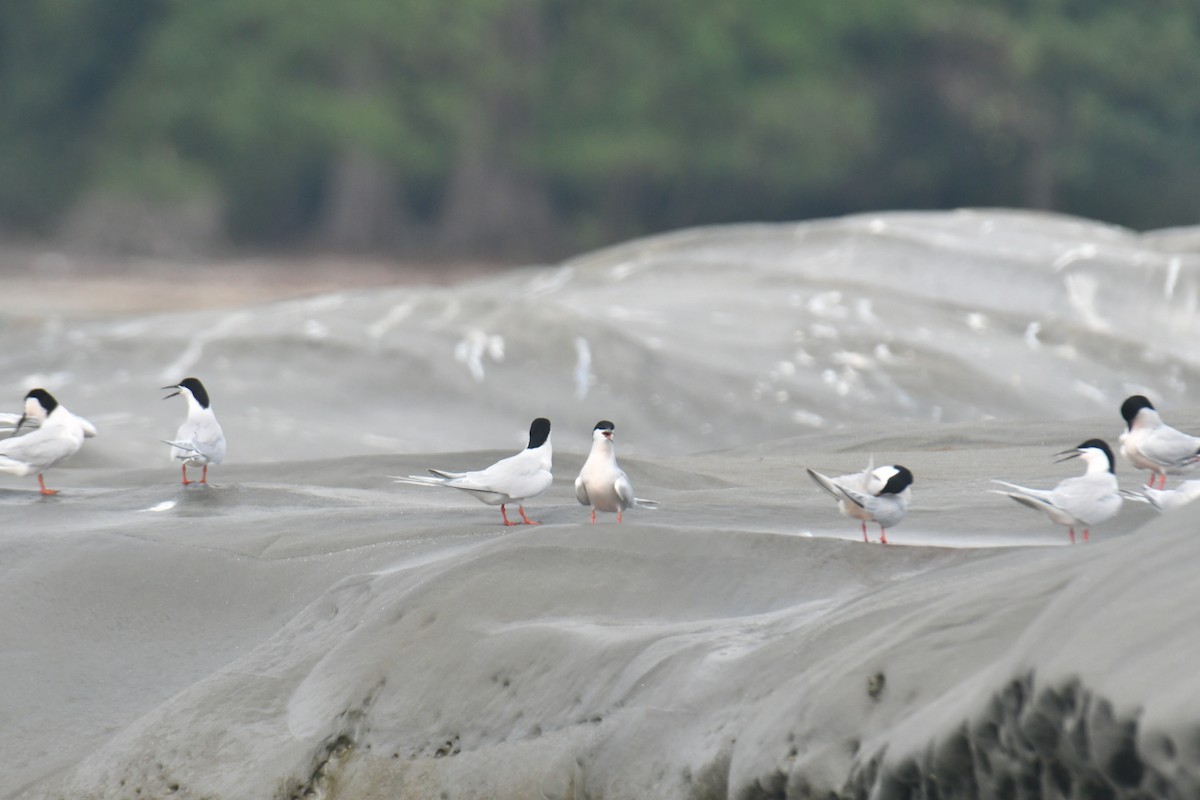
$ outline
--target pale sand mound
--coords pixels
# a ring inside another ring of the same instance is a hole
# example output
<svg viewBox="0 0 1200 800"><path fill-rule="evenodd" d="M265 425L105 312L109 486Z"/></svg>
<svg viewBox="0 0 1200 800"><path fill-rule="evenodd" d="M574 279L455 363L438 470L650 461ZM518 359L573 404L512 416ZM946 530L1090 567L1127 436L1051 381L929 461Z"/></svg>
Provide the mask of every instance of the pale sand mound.
<svg viewBox="0 0 1200 800"><path fill-rule="evenodd" d="M1199 382L1200 258L1170 240L1061 217L1000 212L863 216L801 224L692 231L631 243L549 268L524 270L452 287L404 287L337 293L255 307L123 316L98 293L87 316L0 308L0 411L13 412L28 388L42 384L101 431L47 481L64 494L42 500L31 478L0 477L0 797L33 798L708 798L1063 798L1095 800L1200 796L1200 701L1196 673L1198 507L1159 517L1131 502L1086 545L1065 548L1066 532L991 490L995 477L1044 488L1080 470L1051 456L1097 435L1115 444L1123 396L1146 391L1181 429L1200 430L1187 390ZM556 486L526 506L541 528L500 528L498 512L454 491L394 485L386 475L479 467L514 451L537 415L554 420ZM897 546L868 545L805 475L804 466L839 475L871 460L906 465L916 475L912 513L888 535ZM211 471L212 489L182 490L161 439L174 433L184 410L156 389L192 373L204 379L229 439L229 462ZM663 505L591 527L571 488L598 418L616 421L618 453L639 494ZM1121 462L1117 473L1127 489L1146 479Z"/></svg>
<svg viewBox="0 0 1200 800"><path fill-rule="evenodd" d="M568 488L583 454L560 454L557 486L527 507L542 527L502 529L496 511L454 491L393 486L383 475L445 462L447 457L407 456L227 468L211 491L180 491L170 470L128 473L64 469L62 479L80 488L46 503L22 492L0 492L6 515L17 524L4 540L3 616L11 678L4 690L6 715L30 723L5 727L3 749L16 764L0 794L21 797L864 797L1189 797L1200 789L1200 694L1195 671L1200 585L1192 579L1200 543L1192 534L1200 508L1165 516L1126 536L1149 512L1133 504L1088 546L997 549L863 545L825 496L802 477L802 463L853 465L860 455L807 449L800 439L766 449L627 464L636 487L664 502L662 511L630 511L624 524L587 525ZM992 425L1014 444L985 447L976 442L907 459L918 476L916 507L892 539L966 544L1004 539L1061 545L1063 531L984 489L995 463L1047 461L1038 428ZM913 446L946 434L945 425L909 428ZM465 463L484 463L493 452L454 456ZM806 529L847 538L797 535Z"/></svg>

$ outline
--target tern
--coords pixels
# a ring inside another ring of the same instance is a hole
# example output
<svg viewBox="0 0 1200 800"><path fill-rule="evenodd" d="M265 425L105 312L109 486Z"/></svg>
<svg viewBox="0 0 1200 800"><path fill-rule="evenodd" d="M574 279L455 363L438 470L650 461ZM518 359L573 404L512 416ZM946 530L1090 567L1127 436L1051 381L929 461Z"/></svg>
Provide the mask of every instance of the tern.
<svg viewBox="0 0 1200 800"><path fill-rule="evenodd" d="M171 458L182 463L182 485L187 486L194 482L189 480L187 471L189 466L202 468L202 476L199 483L207 486L207 469L210 464L220 464L226 453L226 439L213 411L207 390L198 378L190 377L175 385L162 387L163 390L176 390L163 399L181 395L187 400L187 417L178 430L174 440L164 440L171 448Z"/></svg>
<svg viewBox="0 0 1200 800"><path fill-rule="evenodd" d="M1181 483L1173 490L1157 489L1148 486L1138 491L1123 491L1122 495L1126 498L1140 502L1146 502L1160 512L1172 511L1200 498L1200 480L1188 480Z"/></svg>
<svg viewBox="0 0 1200 800"><path fill-rule="evenodd" d="M482 470L458 473L434 469L429 470L433 477L421 476L389 476L399 483L449 487L468 493L485 504L500 507L505 526L518 525L522 523L510 521L506 512L506 505L517 502L519 513L524 524L535 525L540 523L527 517L521 501L541 495L552 485L552 445L550 440L551 422L544 418L536 418L530 426L528 444L525 449Z"/></svg>
<svg viewBox="0 0 1200 800"><path fill-rule="evenodd" d="M46 390L36 387L25 396L24 412L15 425L13 437L0 441L0 472L23 476L37 472L41 495L53 495L59 492L46 488L43 475L46 470L78 452L82 446L84 438L95 434L95 428L65 408ZM28 422L36 423L36 429L20 436L20 430Z"/></svg>
<svg viewBox="0 0 1200 800"><path fill-rule="evenodd" d="M1167 472L1177 473L1191 470L1200 459L1200 437L1192 436L1165 424L1152 404L1145 396L1135 395L1126 399L1121 406L1121 414L1127 424L1127 430L1120 435L1119 446L1121 454L1137 468L1149 470L1151 474L1147 486L1153 488L1157 479L1159 489L1165 488Z"/></svg>
<svg viewBox="0 0 1200 800"><path fill-rule="evenodd" d="M596 424L593 430L593 443L589 454L575 482L576 497L582 505L591 506L591 523L595 523L597 510L617 514L617 523L622 521L623 511L631 507L657 508L657 502L635 497L632 486L626 474L617 463L613 439L615 427L611 421L603 420Z"/></svg>
<svg viewBox="0 0 1200 800"><path fill-rule="evenodd" d="M843 515L860 521L864 542L869 542L866 523L875 522L880 525L881 543L887 544L886 530L900 523L906 515L911 499L911 489L914 479L912 472L902 465L888 465L875 468L870 462L866 469L861 472L830 478L808 467L807 472L814 482L838 501L838 509Z"/></svg>
<svg viewBox="0 0 1200 800"><path fill-rule="evenodd" d="M1089 439L1076 447L1056 454L1059 463L1075 458L1082 458L1086 464L1086 472L1081 476L1067 478L1050 490L1033 489L998 480L992 481L1007 487L1013 491L992 490L1029 507L1046 514L1052 522L1069 527L1070 542L1075 544L1075 527L1083 527L1083 540L1088 542L1090 527L1107 521L1116 515L1122 506L1122 498L1115 473L1114 457L1107 443L1098 439Z"/></svg>

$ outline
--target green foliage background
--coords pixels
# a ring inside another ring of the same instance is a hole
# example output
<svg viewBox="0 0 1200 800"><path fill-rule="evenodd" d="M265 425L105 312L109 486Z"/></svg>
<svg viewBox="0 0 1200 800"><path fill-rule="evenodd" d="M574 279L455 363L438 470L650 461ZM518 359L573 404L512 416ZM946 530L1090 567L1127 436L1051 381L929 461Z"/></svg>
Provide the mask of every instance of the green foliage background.
<svg viewBox="0 0 1200 800"><path fill-rule="evenodd" d="M232 241L453 256L545 257L643 233L708 222L797 219L871 209L994 205L1053 209L1142 228L1197 223L1200 201L1200 2L1164 0L759 0L589 0L104 0L4 0L0 16L0 231L54 233L84 198L129 198L159 207L205 201L218 207L223 235Z"/></svg>

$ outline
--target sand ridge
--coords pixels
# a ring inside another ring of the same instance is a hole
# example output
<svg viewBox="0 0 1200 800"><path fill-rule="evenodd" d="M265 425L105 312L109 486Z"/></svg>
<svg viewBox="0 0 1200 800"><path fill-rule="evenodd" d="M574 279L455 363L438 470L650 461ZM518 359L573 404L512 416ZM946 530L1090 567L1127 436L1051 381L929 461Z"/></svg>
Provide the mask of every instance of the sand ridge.
<svg viewBox="0 0 1200 800"><path fill-rule="evenodd" d="M0 476L0 753L0 798L247 797L1111 798L1194 797L1200 790L1196 655L1196 507L1162 515L1131 501L1085 545L1067 546L1065 531L990 490L995 477L1045 487L1080 470L1052 455L1095 435L1116 442L1120 397L1149 385L1171 424L1200 431L1200 413L1186 398L1193 382L1195 257L1112 227L1042 215L985 211L865 216L787 226L733 226L642 240L574 260L445 286L405 285L278 299L259 305L136 313L0 313L2 397L44 384L101 430L70 463L50 473L62 495L41 499L26 480ZM393 484L388 475L480 467L516 451L537 415L554 420L555 485L526 507L544 525L503 529L497 511L457 492ZM888 534L893 546L868 545L803 471L852 472L870 461L905 464L916 476L910 515ZM182 416L156 389L193 372L205 379L231 448L208 487L182 488L163 444ZM597 418L617 422L619 459L640 493L662 504L591 525L572 488ZM1122 461L1117 477L1130 490L1146 479Z"/></svg>

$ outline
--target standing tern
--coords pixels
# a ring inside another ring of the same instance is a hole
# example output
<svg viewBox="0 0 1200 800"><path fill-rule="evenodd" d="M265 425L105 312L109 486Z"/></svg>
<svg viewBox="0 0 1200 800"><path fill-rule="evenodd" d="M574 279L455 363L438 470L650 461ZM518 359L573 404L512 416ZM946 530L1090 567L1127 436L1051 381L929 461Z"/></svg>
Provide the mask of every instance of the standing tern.
<svg viewBox="0 0 1200 800"><path fill-rule="evenodd" d="M626 474L617 463L613 438L615 427L611 421L603 420L596 424L593 430L593 443L589 454L575 482L576 497L582 505L591 505L591 523L595 523L597 511L615 512L619 524L625 509L636 506L648 508L657 508L657 502L634 497L632 486Z"/></svg>
<svg viewBox="0 0 1200 800"><path fill-rule="evenodd" d="M910 470L901 465L890 465L874 468L870 462L866 469L861 472L830 478L808 467L807 472L814 482L837 500L839 512L850 518L860 520L864 542L870 542L867 532L867 522L875 522L880 525L881 543L887 544L886 530L900 523L906 515L911 499L911 488L914 478Z"/></svg>
<svg viewBox="0 0 1200 800"><path fill-rule="evenodd" d="M487 505L499 506L505 526L523 524L507 519L506 505L515 502L524 525L541 524L526 517L521 501L541 495L552 485L552 445L550 440L551 422L544 418L537 418L532 422L529 432L528 446L520 452L481 470L460 473L434 469L428 470L434 476L392 476L397 483L450 487L466 492Z"/></svg>
<svg viewBox="0 0 1200 800"><path fill-rule="evenodd" d="M1122 506L1122 500L1117 481L1113 454L1106 442L1098 439L1089 439L1073 449L1055 454L1059 463L1078 457L1086 462L1086 472L1081 476L1067 478L1050 490L1033 489L998 480L993 481L1014 491L993 490L1029 507L1044 513L1054 522L1068 527L1071 544L1075 543L1075 527L1082 526L1084 542L1088 541L1090 527L1107 521L1116 515Z"/></svg>
<svg viewBox="0 0 1200 800"><path fill-rule="evenodd" d="M163 390L176 389L166 399L182 394L187 402L187 417L178 429L175 440L163 441L171 446L171 458L182 463L182 485L187 486L194 482L189 480L187 472L188 466L201 467L203 471L199 483L207 486L207 469L210 464L220 464L226 453L226 439L213 411L208 394L201 381L191 376L174 385L163 387Z"/></svg>
<svg viewBox="0 0 1200 800"><path fill-rule="evenodd" d="M95 428L69 411L44 389L36 388L26 394L23 413L16 423L13 437L0 441L0 472L23 476L37 472L41 495L53 495L59 493L45 486L43 472L79 451L85 437L95 434ZM37 428L21 436L20 431L27 421L36 422Z"/></svg>
<svg viewBox="0 0 1200 800"><path fill-rule="evenodd" d="M1200 480L1188 480L1181 483L1173 490L1157 489L1148 486L1138 491L1123 491L1122 495L1126 498L1140 502L1146 502L1160 512L1172 511L1200 498Z"/></svg>
<svg viewBox="0 0 1200 800"><path fill-rule="evenodd" d="M1119 450L1136 468L1149 470L1151 474L1147 486L1154 488L1157 478L1159 490L1165 486L1167 472L1176 473L1192 470L1200 459L1200 437L1192 436L1165 424L1152 404L1145 396L1135 395L1126 399L1121 406L1121 414L1127 425L1127 430L1119 436Z"/></svg>

